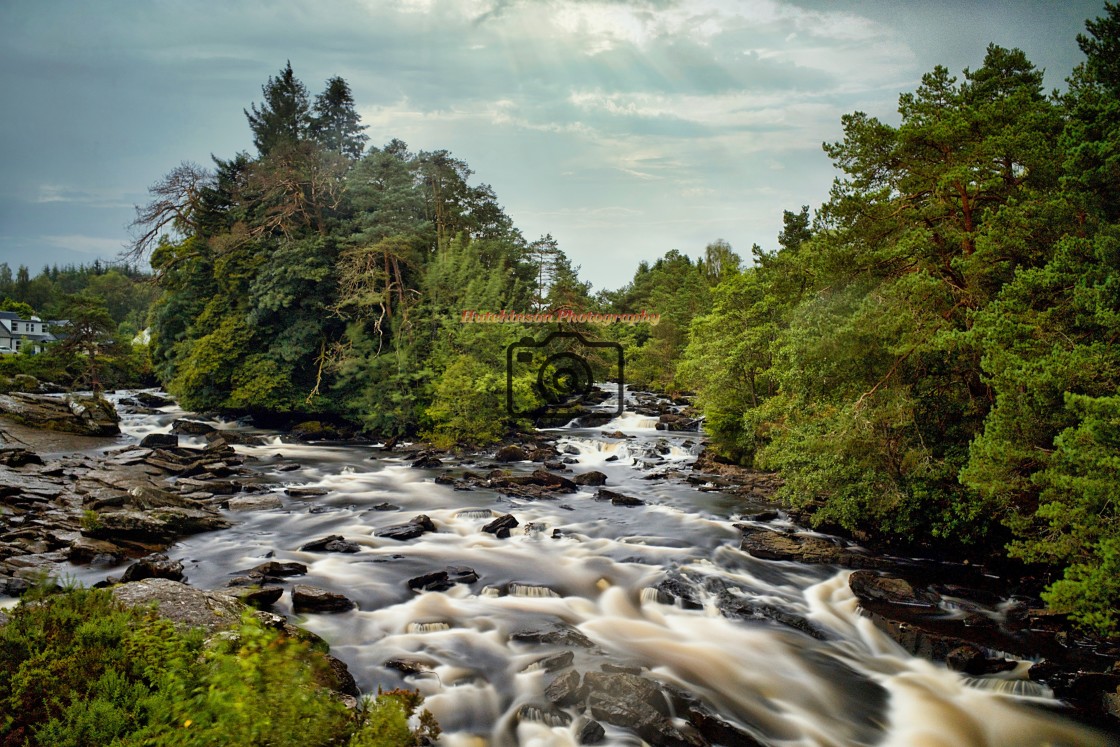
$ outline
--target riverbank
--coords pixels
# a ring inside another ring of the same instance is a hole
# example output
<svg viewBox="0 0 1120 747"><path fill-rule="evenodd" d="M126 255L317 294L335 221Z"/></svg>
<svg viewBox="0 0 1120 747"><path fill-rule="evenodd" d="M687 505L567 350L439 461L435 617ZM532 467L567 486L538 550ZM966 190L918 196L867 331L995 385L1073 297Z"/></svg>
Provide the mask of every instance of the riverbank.
<svg viewBox="0 0 1120 747"><path fill-rule="evenodd" d="M418 445L304 444L280 434L195 417L152 399L146 404L117 396L125 435L67 453L43 453L40 465L13 449L7 478L1 567L10 585L53 569L90 582L184 577L197 590L252 600L328 639L363 691L401 686L420 689L446 733L442 743L570 744L599 738L613 744L637 734L653 744L765 744L824 728L842 743L881 742L905 744L908 734L941 728L935 709L951 708L968 722L985 712L993 722L980 742L945 736L953 744L1027 744L1010 736L1026 731L1060 744L1110 743L1046 712L1069 714L1050 693L1074 703L1074 715L1110 729L1106 708L1090 708L1110 693L1109 652L1099 648L1082 657L1083 641L1031 605L1000 593L1001 584L977 569L874 555L847 541L806 531L769 502L775 478L716 467L702 456L697 434L656 429L660 414L628 415L598 429L545 430L497 450L457 454ZM905 703L920 710L906 721L896 711ZM34 480L38 491L23 492L19 481Z"/></svg>

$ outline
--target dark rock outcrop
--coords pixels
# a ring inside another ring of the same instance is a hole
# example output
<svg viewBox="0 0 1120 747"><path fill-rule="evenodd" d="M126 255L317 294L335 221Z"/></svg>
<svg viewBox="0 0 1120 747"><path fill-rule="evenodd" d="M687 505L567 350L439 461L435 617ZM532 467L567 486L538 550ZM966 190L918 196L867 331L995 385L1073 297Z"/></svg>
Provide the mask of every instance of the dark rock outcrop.
<svg viewBox="0 0 1120 747"><path fill-rule="evenodd" d="M573 477L573 481L576 485L585 486L601 486L606 484L607 476L603 473L599 471L592 471L578 474Z"/></svg>
<svg viewBox="0 0 1120 747"><path fill-rule="evenodd" d="M887 560L842 546L828 539L811 535L790 534L744 525L737 525L742 535L741 549L760 559L791 561L813 564L831 564L852 568L885 568L891 565Z"/></svg>
<svg viewBox="0 0 1120 747"><path fill-rule="evenodd" d="M508 445L500 448L495 455L495 461L502 463L506 463L520 461L525 461L529 459L528 453L520 447L515 445Z"/></svg>
<svg viewBox="0 0 1120 747"><path fill-rule="evenodd" d="M506 514L495 519L481 528L483 532L494 534L497 538L502 539L508 538L512 529L519 525L518 520L511 514Z"/></svg>
<svg viewBox="0 0 1120 747"><path fill-rule="evenodd" d="M86 397L74 395L63 397L22 393L0 394L0 414L11 418L17 422L30 427L91 436L110 436L120 434L119 417L113 405L102 397Z"/></svg>
<svg viewBox="0 0 1120 747"><path fill-rule="evenodd" d="M386 527L375 532L375 536L400 541L406 541L414 539L428 532L435 532L436 528L429 516L421 514L415 517L407 523Z"/></svg>
<svg viewBox="0 0 1120 747"><path fill-rule="evenodd" d="M342 535L331 535L326 537L306 544L300 547L300 551L315 552L323 552L356 553L360 551L360 546L355 542L344 539Z"/></svg>
<svg viewBox="0 0 1120 747"><path fill-rule="evenodd" d="M291 592L293 608L297 612L343 612L356 608L355 603L343 595L309 585L295 585Z"/></svg>
<svg viewBox="0 0 1120 747"><path fill-rule="evenodd" d="M143 438L140 442L140 447L153 449L162 448L177 448L179 445L179 438L177 434L151 433Z"/></svg>
<svg viewBox="0 0 1120 747"><path fill-rule="evenodd" d="M169 559L167 555L160 553L153 553L127 567L121 578L122 582L131 582L151 578L168 579L174 581L184 581L183 564L179 561Z"/></svg>

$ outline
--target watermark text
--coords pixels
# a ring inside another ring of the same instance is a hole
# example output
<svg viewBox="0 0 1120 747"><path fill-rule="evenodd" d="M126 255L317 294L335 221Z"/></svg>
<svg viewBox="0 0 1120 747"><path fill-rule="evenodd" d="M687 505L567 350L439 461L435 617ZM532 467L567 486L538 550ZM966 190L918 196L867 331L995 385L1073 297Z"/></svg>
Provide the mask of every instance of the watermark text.
<svg viewBox="0 0 1120 747"><path fill-rule="evenodd" d="M522 312L503 310L495 312L472 310L462 310L460 321L465 324L540 324L563 323L585 323L601 325L622 324L636 324L645 323L655 327L660 321L660 314L652 314L644 310L639 313L625 314L580 311L567 309L557 311L543 312Z"/></svg>

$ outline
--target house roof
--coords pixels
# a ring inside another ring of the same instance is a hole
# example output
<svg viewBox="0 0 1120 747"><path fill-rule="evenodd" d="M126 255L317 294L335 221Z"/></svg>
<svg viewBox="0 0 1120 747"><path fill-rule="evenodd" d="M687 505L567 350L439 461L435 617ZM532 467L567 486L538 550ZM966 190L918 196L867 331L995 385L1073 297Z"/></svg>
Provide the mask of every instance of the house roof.
<svg viewBox="0 0 1120 747"><path fill-rule="evenodd" d="M20 320L20 317L18 313L9 311L0 311L0 319L15 320Z"/></svg>

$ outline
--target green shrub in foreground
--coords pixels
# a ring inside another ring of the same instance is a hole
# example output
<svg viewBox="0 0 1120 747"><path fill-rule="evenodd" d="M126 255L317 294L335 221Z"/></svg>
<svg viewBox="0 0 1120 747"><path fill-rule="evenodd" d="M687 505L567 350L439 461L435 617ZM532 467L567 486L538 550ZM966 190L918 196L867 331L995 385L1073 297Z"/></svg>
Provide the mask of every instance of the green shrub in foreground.
<svg viewBox="0 0 1120 747"><path fill-rule="evenodd" d="M364 701L355 714L315 680L325 663L306 644L265 628L248 613L238 631L205 641L201 631L180 632L150 611L123 608L107 591L76 589L38 599L28 599L12 611L8 623L0 627L0 747L20 745L184 745L352 745L356 747L407 747L439 734L431 714L423 712L418 730L408 725L419 704L419 694L395 690Z"/></svg>

